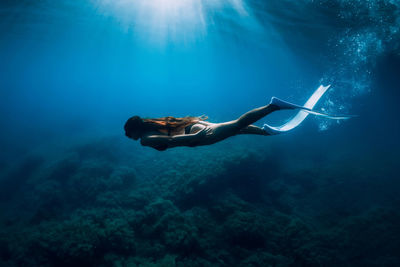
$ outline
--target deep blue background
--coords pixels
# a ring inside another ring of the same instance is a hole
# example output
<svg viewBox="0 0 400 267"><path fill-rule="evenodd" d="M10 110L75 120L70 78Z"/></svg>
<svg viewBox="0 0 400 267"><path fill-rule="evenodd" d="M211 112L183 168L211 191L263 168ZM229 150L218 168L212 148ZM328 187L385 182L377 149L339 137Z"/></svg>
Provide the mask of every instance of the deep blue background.
<svg viewBox="0 0 400 267"><path fill-rule="evenodd" d="M28 147L44 141L85 131L105 130L117 135L126 118L134 114L151 117L169 115L179 116L207 114L211 121L229 120L254 107L266 104L271 96L278 96L301 104L320 83L332 83L331 93L317 106L333 113L348 113L360 115L359 119L344 124L339 132L364 132L369 128L374 134L390 132L386 141L397 140L398 122L395 118L397 93L398 47L398 6L392 1L371 1L365 4L342 1L271 1L267 3L234 1L225 3L212 2L180 4L165 1L155 2L158 9L139 1L135 4L129 1L112 4L102 1L62 1L57 3L22 1L2 1L1 14L0 68L2 145L9 154L17 148L23 153ZM185 8L196 11L185 16ZM351 127L361 121L363 126Z"/></svg>

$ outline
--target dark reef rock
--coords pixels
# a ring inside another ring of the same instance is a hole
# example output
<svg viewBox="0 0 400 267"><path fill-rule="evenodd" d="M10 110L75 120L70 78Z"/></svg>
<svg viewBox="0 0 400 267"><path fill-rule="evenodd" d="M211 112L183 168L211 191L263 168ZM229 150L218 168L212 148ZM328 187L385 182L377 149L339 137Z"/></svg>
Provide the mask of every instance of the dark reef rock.
<svg viewBox="0 0 400 267"><path fill-rule="evenodd" d="M146 150L137 158L137 151L124 150L111 139L104 139L51 159L38 156L18 164L16 168L3 183L13 177L17 180L1 190L14 197L3 197L5 211L0 222L0 266L256 266L383 266L396 266L400 261L400 212L395 208L398 198L394 193L400 186L387 169L380 168L367 158L359 159L364 168L347 164L348 159L328 159L318 162L263 148L247 146L231 146L227 143L205 149L167 151L161 154ZM386 166L396 166L390 162L386 160ZM366 199L366 193L374 196ZM377 185L377 176L382 177Z"/></svg>

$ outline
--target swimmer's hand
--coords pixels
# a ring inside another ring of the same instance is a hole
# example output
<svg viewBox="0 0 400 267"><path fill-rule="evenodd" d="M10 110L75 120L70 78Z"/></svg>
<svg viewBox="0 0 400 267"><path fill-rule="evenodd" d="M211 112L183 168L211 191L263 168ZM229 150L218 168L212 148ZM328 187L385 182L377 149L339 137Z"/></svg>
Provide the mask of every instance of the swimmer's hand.
<svg viewBox="0 0 400 267"><path fill-rule="evenodd" d="M206 136L206 135L210 135L212 130L210 127L204 127L203 129L198 132L194 134L192 134L198 138L202 138Z"/></svg>
<svg viewBox="0 0 400 267"><path fill-rule="evenodd" d="M182 145L187 146L193 147L198 145L201 140L208 135L211 134L211 128L207 127L204 127L204 128L197 132L193 134L190 134L182 135L182 137L174 136L173 138L185 139Z"/></svg>

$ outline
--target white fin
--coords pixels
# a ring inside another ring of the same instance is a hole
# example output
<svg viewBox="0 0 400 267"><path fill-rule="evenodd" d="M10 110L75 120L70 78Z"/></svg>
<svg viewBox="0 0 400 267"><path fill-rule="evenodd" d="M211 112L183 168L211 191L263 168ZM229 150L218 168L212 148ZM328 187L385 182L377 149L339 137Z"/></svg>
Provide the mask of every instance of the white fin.
<svg viewBox="0 0 400 267"><path fill-rule="evenodd" d="M319 100L325 93L329 89L330 85L326 86L321 85L312 95L303 106L296 105L273 97L271 103L280 106L284 109L301 109L291 120L280 126L271 126L267 124L263 124L263 129L272 135L281 133L286 132L293 129L301 124L309 114L320 116L331 119L348 119L355 116L333 116L314 111L312 110Z"/></svg>

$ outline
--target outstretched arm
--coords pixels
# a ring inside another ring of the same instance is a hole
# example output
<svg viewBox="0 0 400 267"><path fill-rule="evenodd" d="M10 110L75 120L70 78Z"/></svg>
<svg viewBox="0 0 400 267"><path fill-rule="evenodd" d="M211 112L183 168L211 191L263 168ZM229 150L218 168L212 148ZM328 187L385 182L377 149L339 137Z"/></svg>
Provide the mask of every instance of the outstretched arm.
<svg viewBox="0 0 400 267"><path fill-rule="evenodd" d="M145 136L141 138L141 144L145 146L150 146L156 149L160 150L164 150L167 148L179 146L195 146L200 139L207 134L209 128L205 127L198 132L194 134L187 134L170 136L160 135L153 135Z"/></svg>

